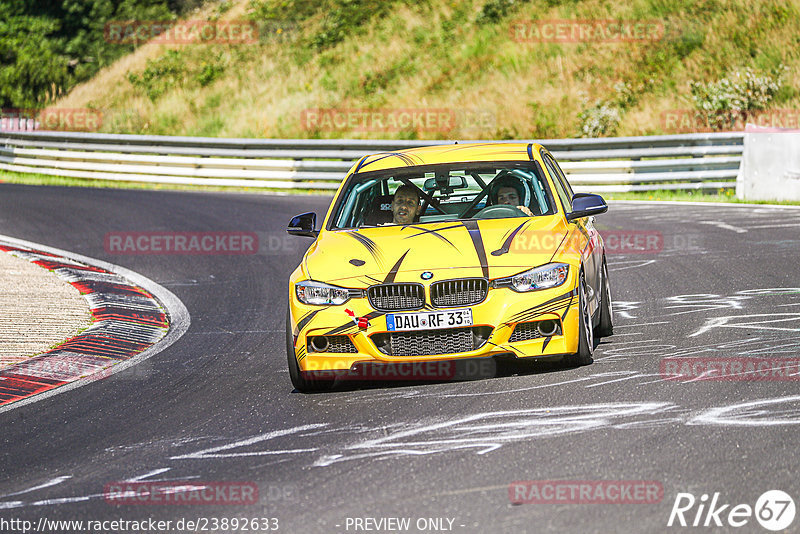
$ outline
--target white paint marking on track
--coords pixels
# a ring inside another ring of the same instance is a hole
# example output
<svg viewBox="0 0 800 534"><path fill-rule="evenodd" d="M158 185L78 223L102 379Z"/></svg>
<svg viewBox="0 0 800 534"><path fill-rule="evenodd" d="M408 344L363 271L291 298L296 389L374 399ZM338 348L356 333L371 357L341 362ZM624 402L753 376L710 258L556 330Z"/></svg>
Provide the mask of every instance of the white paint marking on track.
<svg viewBox="0 0 800 534"><path fill-rule="evenodd" d="M7 494L0 496L0 498L5 498L13 496L16 496L35 491L41 489L54 486L63 482L73 477L69 476L60 476L38 485L16 492Z"/></svg>
<svg viewBox="0 0 800 534"><path fill-rule="evenodd" d="M721 229L731 230L737 233L747 233L749 230L731 225L722 221L698 221L699 224L704 224L714 226Z"/></svg>
<svg viewBox="0 0 800 534"><path fill-rule="evenodd" d="M755 329L761 331L766 330L796 332L800 332L800 326L797 328L790 328L771 326L762 326L766 324L781 323L795 321L800 321L800 313L774 313L772 314L763 314L741 315L725 316L708 319L704 325L695 332L689 335L689 337L695 337L705 333L715 328ZM751 321L740 323L731 323L731 321L738 319L752 319L765 318L764 320Z"/></svg>
<svg viewBox="0 0 800 534"><path fill-rule="evenodd" d="M299 426L287 429L269 432L248 438L225 445L209 448L189 454L174 456L169 459L192 459L215 458L228 458L248 456L274 455L275 454L290 454L316 451L316 448L262 451L232 453L220 453L223 451L247 446L280 437L299 433L308 430L318 430L327 426L327 423L318 423Z"/></svg>
<svg viewBox="0 0 800 534"><path fill-rule="evenodd" d="M583 387L587 388L591 388L628 380L636 378L643 378L651 376L662 376L657 373L640 373L636 372L630 376L608 381L595 384L591 384Z"/></svg>
<svg viewBox="0 0 800 534"><path fill-rule="evenodd" d="M669 324L669 321L660 321L656 322L643 323L633 324L626 324L622 325L616 324L614 326L615 328L630 327L635 327L646 326L664 324Z"/></svg>
<svg viewBox="0 0 800 534"><path fill-rule="evenodd" d="M772 409L777 406L788 403L800 403L800 396L787 396L777 398L752 401L726 406L707 409L698 415L687 421L687 425L753 426L758 427L800 424L800 406L792 406L782 409Z"/></svg>
<svg viewBox="0 0 800 534"><path fill-rule="evenodd" d="M753 226L749 226L747 230L762 229L780 228L795 227L800 227L800 223L787 223L783 224L773 224Z"/></svg>
<svg viewBox="0 0 800 534"><path fill-rule="evenodd" d="M631 265L620 267L609 267L609 272L629 269L647 266L656 262L653 258L649 260L635 260L635 263ZM627 263L633 263L632 261ZM617 263L622 263L621 261Z"/></svg>
<svg viewBox="0 0 800 534"><path fill-rule="evenodd" d="M147 478L161 474L170 470L172 468L159 468L138 476L131 478L125 480L125 482L137 482Z"/></svg>
<svg viewBox="0 0 800 534"><path fill-rule="evenodd" d="M642 335L642 332L634 332L632 333L618 333L614 334L614 337L627 336Z"/></svg>
<svg viewBox="0 0 800 534"><path fill-rule="evenodd" d="M501 448L505 444L531 439L612 427L626 418L666 412L677 407L672 403L643 402L639 403L615 403L487 412L474 414L455 419L417 425L400 432L365 440L346 447L343 454L327 455L321 457L312 465L321 467L342 461L365 458L434 454L467 449L477 449L476 454L485 454Z"/></svg>

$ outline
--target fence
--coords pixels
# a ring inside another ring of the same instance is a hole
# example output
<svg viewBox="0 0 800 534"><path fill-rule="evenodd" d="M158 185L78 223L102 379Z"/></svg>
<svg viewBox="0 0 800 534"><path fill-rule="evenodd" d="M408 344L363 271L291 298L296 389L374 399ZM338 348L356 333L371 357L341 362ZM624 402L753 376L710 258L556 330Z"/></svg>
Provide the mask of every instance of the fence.
<svg viewBox="0 0 800 534"><path fill-rule="evenodd" d="M174 184L292 189L335 190L355 159L369 153L399 150L420 146L447 144L451 141L237 139L39 131L0 131L0 169L18 172L81 178ZM743 132L587 139L538 140L553 153L577 191L590 191L599 193L672 189L680 190L734 188L742 157Z"/></svg>

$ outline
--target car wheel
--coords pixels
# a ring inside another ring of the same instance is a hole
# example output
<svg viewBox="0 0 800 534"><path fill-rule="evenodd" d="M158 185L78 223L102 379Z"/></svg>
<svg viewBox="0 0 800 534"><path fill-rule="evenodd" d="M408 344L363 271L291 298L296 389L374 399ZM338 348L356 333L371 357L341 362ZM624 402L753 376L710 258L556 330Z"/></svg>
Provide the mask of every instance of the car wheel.
<svg viewBox="0 0 800 534"><path fill-rule="evenodd" d="M287 307L286 328L286 348L290 378L293 385L297 391L304 393L327 390L333 385L333 380L319 379L318 378L312 379L305 378L299 367L295 351L290 313Z"/></svg>
<svg viewBox="0 0 800 534"><path fill-rule="evenodd" d="M601 297L600 318L596 333L598 337L604 337L613 335L613 321L612 304L608 271L605 257L603 257L602 274L602 286Z"/></svg>
<svg viewBox="0 0 800 534"><path fill-rule="evenodd" d="M593 336L592 317L589 308L585 278L583 271L581 271L578 287L579 299L579 334L578 350L576 353L565 357L565 364L568 366L578 366L587 365L592 362L594 335Z"/></svg>

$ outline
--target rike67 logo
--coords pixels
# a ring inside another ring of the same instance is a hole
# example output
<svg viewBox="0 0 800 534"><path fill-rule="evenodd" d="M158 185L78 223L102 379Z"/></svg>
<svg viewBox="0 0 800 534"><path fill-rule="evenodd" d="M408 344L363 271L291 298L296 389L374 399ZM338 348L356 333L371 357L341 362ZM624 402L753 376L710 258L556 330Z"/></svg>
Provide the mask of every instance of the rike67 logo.
<svg viewBox="0 0 800 534"><path fill-rule="evenodd" d="M703 494L698 500L692 493L677 493L667 524L668 527L676 526L687 527L728 527L739 528L749 524L753 518L764 528L771 531L782 531L791 525L795 517L795 504L792 498L786 493L780 490L768 490L760 496L752 507L748 504L742 504L732 505L725 502L716 491L710 499L708 494Z"/></svg>

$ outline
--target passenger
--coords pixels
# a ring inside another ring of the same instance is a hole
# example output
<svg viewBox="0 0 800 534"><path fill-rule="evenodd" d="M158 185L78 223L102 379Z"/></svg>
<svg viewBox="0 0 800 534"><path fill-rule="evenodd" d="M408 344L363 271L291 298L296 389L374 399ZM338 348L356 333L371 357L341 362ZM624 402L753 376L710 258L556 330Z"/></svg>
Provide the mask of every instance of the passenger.
<svg viewBox="0 0 800 534"><path fill-rule="evenodd" d="M391 207L394 224L407 224L415 222L417 216L420 209L420 197L416 188L403 184L395 192Z"/></svg>
<svg viewBox="0 0 800 534"><path fill-rule="evenodd" d="M523 205L524 187L518 178L507 176L503 176L493 182L491 186L493 193L491 197L493 205L508 205L513 206L524 212L527 216L534 216L529 207Z"/></svg>

